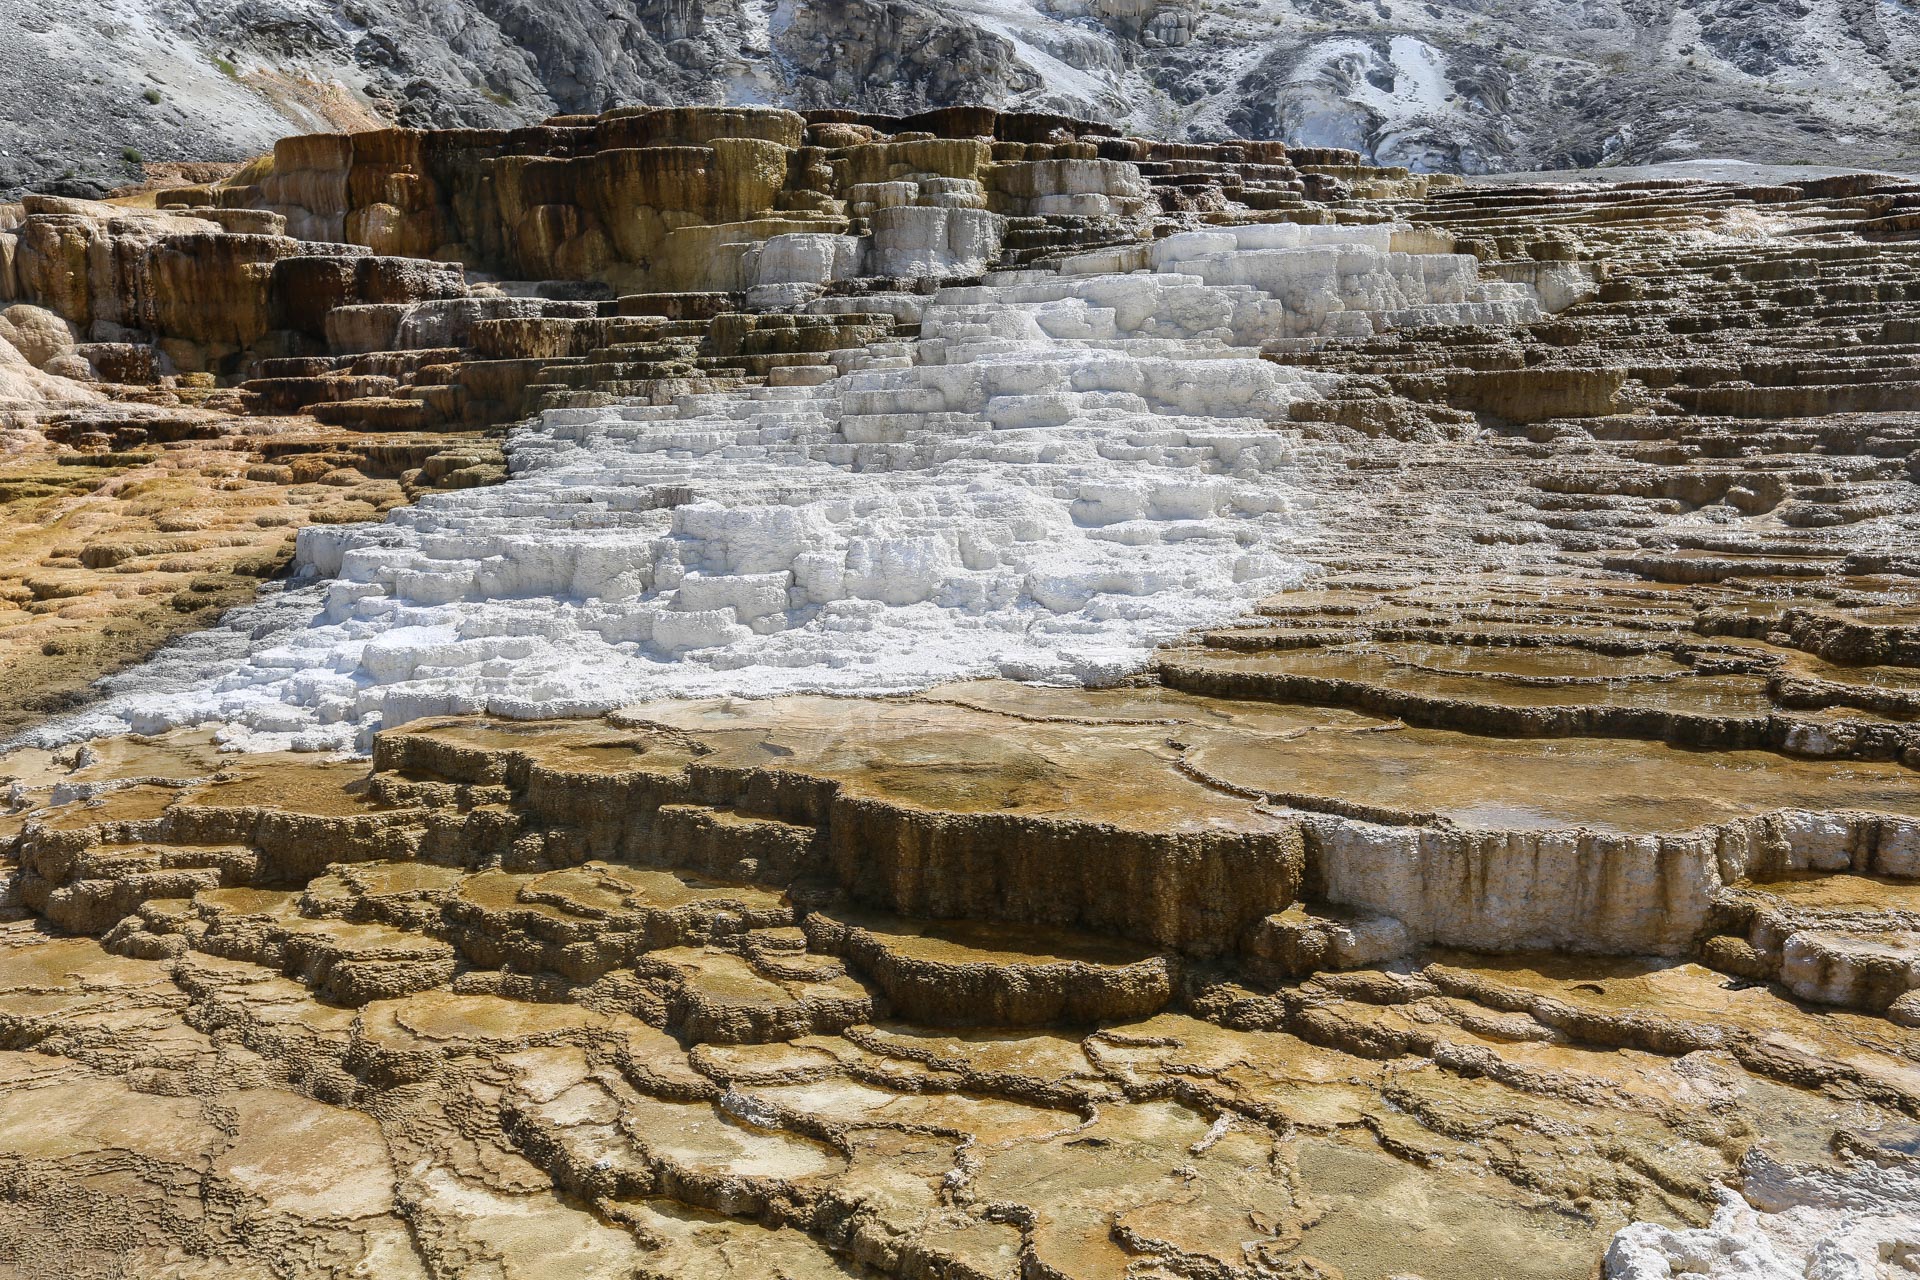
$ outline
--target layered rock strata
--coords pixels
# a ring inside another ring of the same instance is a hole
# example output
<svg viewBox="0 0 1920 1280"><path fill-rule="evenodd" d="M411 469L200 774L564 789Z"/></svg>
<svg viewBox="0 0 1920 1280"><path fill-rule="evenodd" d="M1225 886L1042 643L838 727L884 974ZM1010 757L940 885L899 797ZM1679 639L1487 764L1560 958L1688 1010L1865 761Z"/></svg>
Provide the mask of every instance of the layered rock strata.
<svg viewBox="0 0 1920 1280"><path fill-rule="evenodd" d="M5 874L0 1231L30 1273L273 1268L289 1274L1100 1276L1898 1276L1920 1265L1920 787L1920 600L1912 388L1920 287L1897 180L1487 188L1425 183L1335 155L1152 147L1082 127L957 113L874 141L872 119L665 113L551 124L552 157L465 136L372 139L360 164L287 165L183 207L254 203L441 239L367 247L427 255L501 231L472 175L554 171L548 246L592 244L599 176L773 145L789 155L787 208L699 231L719 278L642 280L616 247L589 269L651 293L588 305L468 276L465 297L336 307L349 318L535 297L539 309L475 321L438 367L479 369L514 343L580 378L536 392L501 483L298 533L294 583L26 735L6 758ZM1004 217L996 249L929 235L899 260L885 214ZM701 331L698 374L660 368L630 318Z"/></svg>

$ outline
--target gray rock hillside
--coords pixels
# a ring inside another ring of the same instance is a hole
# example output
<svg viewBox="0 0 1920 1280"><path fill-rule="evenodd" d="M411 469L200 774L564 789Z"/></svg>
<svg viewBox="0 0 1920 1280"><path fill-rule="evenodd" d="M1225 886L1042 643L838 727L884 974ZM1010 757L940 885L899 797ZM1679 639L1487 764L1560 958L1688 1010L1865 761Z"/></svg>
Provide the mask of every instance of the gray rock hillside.
<svg viewBox="0 0 1920 1280"><path fill-rule="evenodd" d="M1051 109L1170 137L1241 135L1356 148L1378 162L1474 172L1710 158L1900 167L1920 155L1920 9L1905 0L1187 0L472 0L0 0L0 85L0 196L30 188L90 196L138 180L151 161L243 160L287 132L372 125L505 126L620 104L768 103L899 112L960 103Z"/></svg>

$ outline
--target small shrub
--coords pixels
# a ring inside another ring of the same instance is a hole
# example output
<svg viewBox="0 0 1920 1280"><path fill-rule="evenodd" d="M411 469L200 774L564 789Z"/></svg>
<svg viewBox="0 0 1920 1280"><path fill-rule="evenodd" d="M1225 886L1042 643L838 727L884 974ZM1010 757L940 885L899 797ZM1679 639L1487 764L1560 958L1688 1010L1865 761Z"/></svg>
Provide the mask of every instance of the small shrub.
<svg viewBox="0 0 1920 1280"><path fill-rule="evenodd" d="M237 65L225 58L215 55L212 60L217 69L227 77L237 79L239 75Z"/></svg>
<svg viewBox="0 0 1920 1280"><path fill-rule="evenodd" d="M127 164L137 166L143 164L144 158L141 152L132 147L124 147L121 153L123 159Z"/></svg>
<svg viewBox="0 0 1920 1280"><path fill-rule="evenodd" d="M147 88L142 95L149 104L156 105L160 103L162 99L160 92L156 89L152 88Z"/></svg>

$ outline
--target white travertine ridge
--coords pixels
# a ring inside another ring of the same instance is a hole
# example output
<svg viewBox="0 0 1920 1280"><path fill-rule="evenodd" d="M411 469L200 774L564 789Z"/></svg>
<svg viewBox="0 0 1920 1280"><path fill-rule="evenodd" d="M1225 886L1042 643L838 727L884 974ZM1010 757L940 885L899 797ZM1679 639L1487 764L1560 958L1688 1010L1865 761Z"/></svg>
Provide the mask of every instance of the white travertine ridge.
<svg viewBox="0 0 1920 1280"><path fill-rule="evenodd" d="M1606 1280L1667 1280L1675 1276L1696 1276L1711 1280L1878 1280L1908 1271L1900 1263L1920 1250L1920 1185L1909 1171L1862 1162L1850 1175L1822 1169L1787 1167L1756 1157L1745 1167L1745 1194L1724 1188L1718 1211L1706 1227L1675 1229L1648 1222L1636 1222L1616 1232L1604 1260Z"/></svg>
<svg viewBox="0 0 1920 1280"><path fill-rule="evenodd" d="M271 629L241 659L183 671L162 661L65 733L225 722L234 746L365 750L373 731L431 714L480 711L527 717L591 713L658 697L802 692L887 693L975 675L1097 683L1137 670L1154 646L1197 626L1224 621L1305 573L1288 552L1315 505L1293 478L1302 441L1287 425L1290 402L1317 395L1326 378L1257 358L1261 341L1361 334L1409 322L1527 319L1537 304L1525 287L1478 281L1471 256L1394 252L1392 229L1272 226L1181 234L1155 243L1127 273L1006 273L979 287L942 290L923 308L921 339L837 356L843 374L821 384L688 397L673 405L550 411L511 442L512 477L500 487L430 497L381 525L306 528L298 562L313 585L284 597L275 614L306 609L305 625ZM768 246L759 266L766 284L830 276L851 249L823 238ZM975 248L936 236L900 240L890 252L964 257ZM899 211L985 218L971 209Z"/></svg>

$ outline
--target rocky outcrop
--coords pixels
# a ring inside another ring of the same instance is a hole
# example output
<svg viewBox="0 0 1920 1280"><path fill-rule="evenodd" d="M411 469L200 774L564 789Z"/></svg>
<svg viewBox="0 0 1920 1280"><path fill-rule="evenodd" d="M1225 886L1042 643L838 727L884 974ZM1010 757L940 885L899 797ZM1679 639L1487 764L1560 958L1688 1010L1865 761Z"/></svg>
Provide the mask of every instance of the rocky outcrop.
<svg viewBox="0 0 1920 1280"><path fill-rule="evenodd" d="M107 373L136 374L107 381L157 381L165 373L234 373L246 357L300 353L301 339L323 339L325 314L335 306L363 303L404 303L466 293L458 268L418 261L372 257L357 245L309 244L276 233L279 217L257 218L266 231L248 230L255 221L243 210L192 217L120 212L113 206L30 195L12 242L16 298L52 311L98 343L127 342L154 350L144 370L137 364Z"/></svg>

